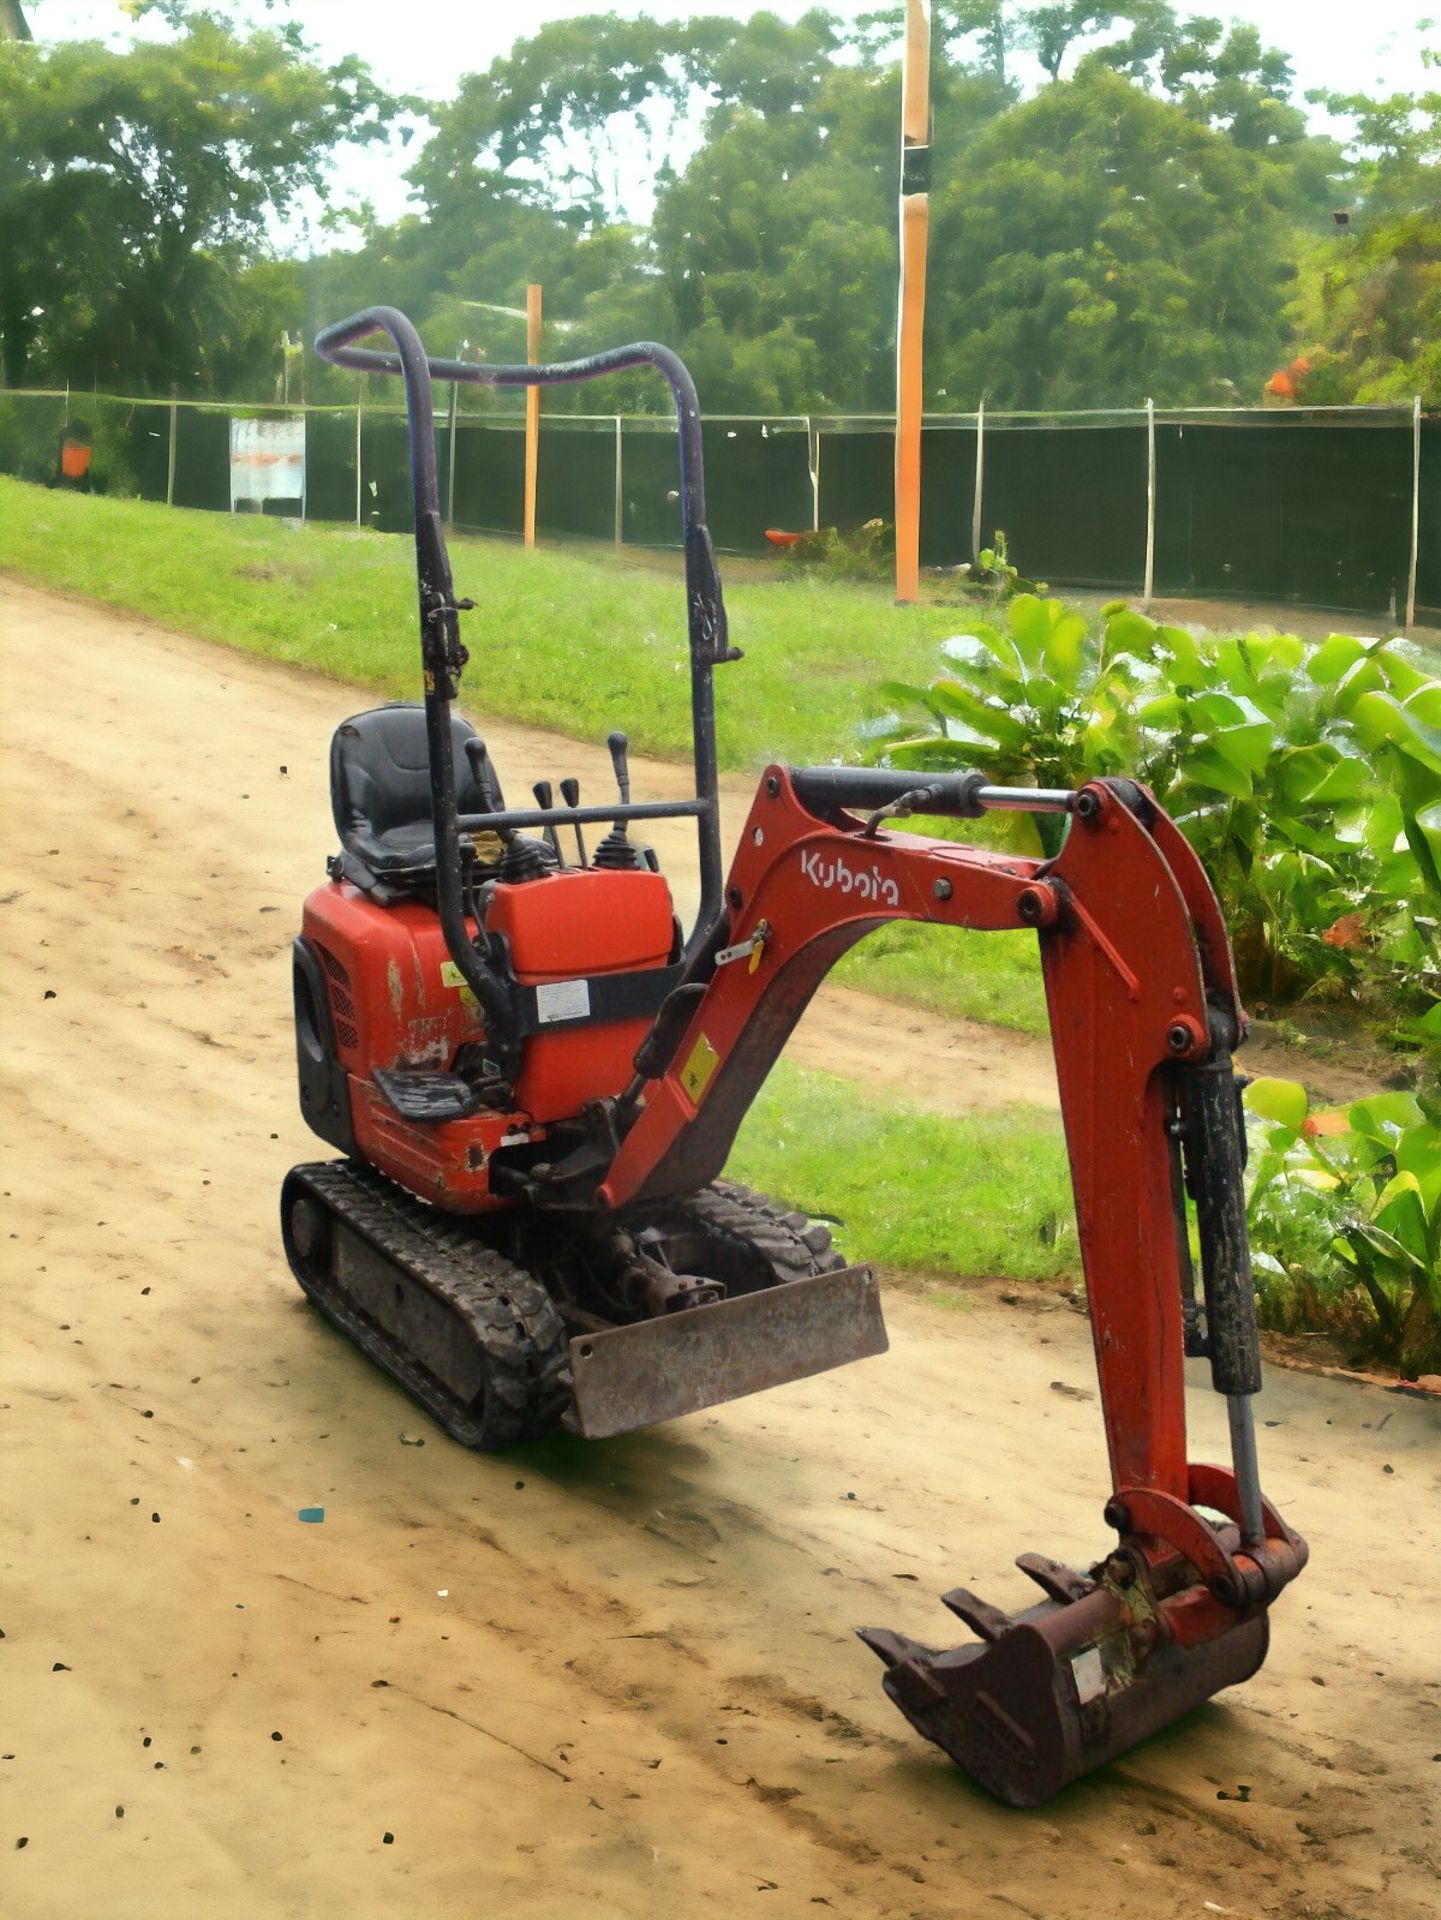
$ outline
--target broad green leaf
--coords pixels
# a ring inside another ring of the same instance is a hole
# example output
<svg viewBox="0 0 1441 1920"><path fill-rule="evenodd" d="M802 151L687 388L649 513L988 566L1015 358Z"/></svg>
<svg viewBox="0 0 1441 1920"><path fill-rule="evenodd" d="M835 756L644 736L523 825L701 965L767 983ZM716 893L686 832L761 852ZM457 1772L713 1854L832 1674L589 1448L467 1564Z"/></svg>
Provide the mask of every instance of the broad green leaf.
<svg viewBox="0 0 1441 1920"><path fill-rule="evenodd" d="M1245 711L1236 700L1226 694L1218 692L1205 692L1192 697L1188 704L1197 721L1208 728L1219 728L1231 726L1244 722L1246 718Z"/></svg>
<svg viewBox="0 0 1441 1920"><path fill-rule="evenodd" d="M1356 756L1340 757L1302 797L1307 804L1336 803L1358 798L1375 780L1365 761Z"/></svg>
<svg viewBox="0 0 1441 1920"><path fill-rule="evenodd" d="M900 706L911 704L925 704L927 699L927 689L896 680L882 680L877 687L877 692L889 700Z"/></svg>
<svg viewBox="0 0 1441 1920"><path fill-rule="evenodd" d="M1404 697L1404 704L1409 712L1421 719L1428 726L1441 728L1441 682L1433 679Z"/></svg>
<svg viewBox="0 0 1441 1920"><path fill-rule="evenodd" d="M1434 1218L1441 1209L1441 1126L1425 1121L1405 1131L1396 1146L1395 1157L1398 1169L1415 1179L1429 1218ZM1440 1006L1432 1012L1441 1013Z"/></svg>
<svg viewBox="0 0 1441 1920"><path fill-rule="evenodd" d="M1040 665L1053 622L1047 608L1060 603L1042 601L1034 594L1017 594L1009 604L1009 620L1017 651L1025 665L1033 671Z"/></svg>
<svg viewBox="0 0 1441 1920"><path fill-rule="evenodd" d="M1044 645L1043 658L1054 677L1069 689L1075 689L1078 672L1083 659L1088 632L1087 622L1081 614L1068 611L1055 621Z"/></svg>
<svg viewBox="0 0 1441 1920"><path fill-rule="evenodd" d="M1298 1132L1307 1116L1309 1101L1305 1088L1299 1083L1275 1077L1259 1077L1251 1082L1244 1092L1245 1105L1261 1118L1278 1122Z"/></svg>
<svg viewBox="0 0 1441 1920"><path fill-rule="evenodd" d="M1357 660L1343 673L1335 688L1336 707L1343 713L1349 712L1358 699L1370 691L1384 688L1385 682L1380 669L1369 656Z"/></svg>
<svg viewBox="0 0 1441 1920"><path fill-rule="evenodd" d="M1424 1256L1419 1256L1396 1236L1374 1222L1363 1221L1356 1224L1354 1232L1371 1247L1394 1263L1408 1279L1415 1272L1425 1273Z"/></svg>
<svg viewBox="0 0 1441 1920"><path fill-rule="evenodd" d="M1359 737L1373 747L1387 742L1435 774L1441 777L1441 729L1429 725L1389 693L1371 690L1363 694L1354 703L1351 716Z"/></svg>
<svg viewBox="0 0 1441 1920"><path fill-rule="evenodd" d="M1249 799L1252 793L1252 781L1249 775L1207 744L1203 745L1181 761L1180 772L1187 780L1242 800Z"/></svg>
<svg viewBox="0 0 1441 1920"><path fill-rule="evenodd" d="M1313 653L1307 663L1307 674L1316 685L1332 686L1366 652L1363 643L1352 636L1332 633Z"/></svg>
<svg viewBox="0 0 1441 1920"><path fill-rule="evenodd" d="M1158 631L1156 623L1133 609L1127 607L1109 617L1106 624L1106 641L1105 650L1108 657L1121 653L1132 654L1141 659L1150 658L1154 652Z"/></svg>
<svg viewBox="0 0 1441 1920"><path fill-rule="evenodd" d="M887 749L886 758L894 765L902 769L926 771L942 767L977 768L987 750L978 743L932 736L922 739L898 742ZM985 767L979 767L983 771L990 771Z"/></svg>
<svg viewBox="0 0 1441 1920"><path fill-rule="evenodd" d="M1387 646L1377 649L1372 657L1381 670L1390 689L1401 699L1409 704L1418 696L1432 692L1441 698L1441 681ZM1430 714L1421 716L1430 719Z"/></svg>
<svg viewBox="0 0 1441 1920"><path fill-rule="evenodd" d="M979 625L967 633L949 637L941 643L940 652L946 658L967 665L974 664L979 655L988 654L997 658L1004 658L1008 665L1014 665L1014 651L1008 641L1004 641L994 628L987 625Z"/></svg>
<svg viewBox="0 0 1441 1920"><path fill-rule="evenodd" d="M1434 893L1441 895L1441 801L1409 815L1405 824L1406 839L1428 885Z"/></svg>
<svg viewBox="0 0 1441 1920"><path fill-rule="evenodd" d="M1183 628L1167 625L1152 631L1170 658L1168 678L1176 685L1187 685L1194 688L1205 686L1211 678L1211 670L1205 661L1194 637Z"/></svg>
<svg viewBox="0 0 1441 1920"><path fill-rule="evenodd" d="M1136 709L1136 718L1142 725L1158 728L1170 727L1180 720L1188 703L1178 694L1168 693L1148 701Z"/></svg>
<svg viewBox="0 0 1441 1920"><path fill-rule="evenodd" d="M990 654L1007 674L1014 677L1024 664L1013 641L989 625L977 624L967 635L955 637L962 646L966 640L978 641L983 649Z"/></svg>
<svg viewBox="0 0 1441 1920"><path fill-rule="evenodd" d="M1208 743L1234 765L1249 773L1260 772L1269 758L1275 731L1269 722L1255 722L1241 725L1224 727L1211 734Z"/></svg>
<svg viewBox="0 0 1441 1920"><path fill-rule="evenodd" d="M1348 1111L1353 1130L1391 1149L1401 1131L1413 1125L1424 1117L1414 1095L1400 1091L1380 1094L1352 1104Z"/></svg>
<svg viewBox="0 0 1441 1920"><path fill-rule="evenodd" d="M1288 1176L1292 1182L1316 1192L1328 1192L1338 1189L1342 1183L1337 1176L1317 1166L1294 1169Z"/></svg>

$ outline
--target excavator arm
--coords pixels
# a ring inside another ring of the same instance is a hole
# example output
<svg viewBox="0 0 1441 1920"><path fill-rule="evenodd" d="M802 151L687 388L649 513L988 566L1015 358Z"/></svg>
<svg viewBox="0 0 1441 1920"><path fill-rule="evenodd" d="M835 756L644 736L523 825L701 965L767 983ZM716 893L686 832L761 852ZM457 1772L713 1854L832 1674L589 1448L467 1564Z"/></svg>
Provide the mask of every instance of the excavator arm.
<svg viewBox="0 0 1441 1920"><path fill-rule="evenodd" d="M883 1628L861 1632L886 1665L886 1689L914 1725L1006 1800L1032 1805L1261 1665L1267 1645L1266 1607L1305 1564L1306 1548L1260 1493L1251 1411L1260 1371L1242 1184L1244 1144L1231 1051L1246 1035L1223 918L1197 856L1146 790L1128 781L1096 781L1073 793L990 788L981 775L924 776L839 768L792 771L775 765L764 774L727 881L726 914L659 1018L620 1110L629 1123L597 1198L614 1211L693 1191L720 1173L741 1120L821 979L844 951L876 926L896 919L986 930L1034 928L1039 938L1112 1476L1106 1515L1119 1544L1086 1573L1028 1553L1019 1562L1047 1597L1014 1619L959 1588L944 1600L979 1636L979 1643L939 1653ZM1058 858L1031 860L897 831L892 822L907 812L974 817L993 807L1069 812L1073 821ZM1215 1387L1227 1398L1233 1457L1229 1467L1188 1461L1182 1360L1207 1354ZM1205 1304L1196 1299L1184 1195L1195 1200Z"/></svg>

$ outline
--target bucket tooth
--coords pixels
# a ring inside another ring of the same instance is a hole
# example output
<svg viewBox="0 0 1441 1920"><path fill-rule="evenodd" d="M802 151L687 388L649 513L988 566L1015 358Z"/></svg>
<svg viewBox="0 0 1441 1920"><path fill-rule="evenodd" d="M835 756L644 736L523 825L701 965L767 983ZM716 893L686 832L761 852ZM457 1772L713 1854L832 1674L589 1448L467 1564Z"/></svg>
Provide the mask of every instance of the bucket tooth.
<svg viewBox="0 0 1441 1920"><path fill-rule="evenodd" d="M1011 1617L1002 1610L983 1600L969 1589L956 1587L941 1595L942 1603L983 1640L994 1642L1014 1624Z"/></svg>
<svg viewBox="0 0 1441 1920"><path fill-rule="evenodd" d="M1042 1588L1049 1598L1059 1603L1067 1603L1082 1599L1095 1589L1096 1583L1092 1578L1050 1557L1027 1551L1016 1558L1015 1565Z"/></svg>
<svg viewBox="0 0 1441 1920"><path fill-rule="evenodd" d="M857 1628L856 1633L858 1638L879 1657L888 1669L906 1662L918 1662L934 1658L933 1652L907 1636L886 1628Z"/></svg>

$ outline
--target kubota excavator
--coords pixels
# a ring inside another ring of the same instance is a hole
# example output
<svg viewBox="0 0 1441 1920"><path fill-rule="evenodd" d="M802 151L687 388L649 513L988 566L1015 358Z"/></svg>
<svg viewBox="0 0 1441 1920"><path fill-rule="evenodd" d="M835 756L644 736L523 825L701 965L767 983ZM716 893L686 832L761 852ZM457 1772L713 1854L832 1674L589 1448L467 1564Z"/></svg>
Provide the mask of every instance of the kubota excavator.
<svg viewBox="0 0 1441 1920"><path fill-rule="evenodd" d="M502 1449L559 1427L607 1437L885 1350L875 1271L841 1263L826 1228L719 1177L740 1122L819 982L850 945L889 920L1036 932L1041 952L1113 1481L1104 1516L1117 1541L1085 1572L1029 1552L1018 1560L1044 1598L1011 1617L961 1588L942 1598L979 1638L942 1652L880 1627L859 1634L885 1664L884 1688L913 1725L1006 1802L1034 1805L1262 1665L1271 1603L1305 1563L1306 1547L1261 1493L1251 1412L1261 1377L1242 1185L1243 1139L1232 1053L1246 1034L1224 923L1199 859L1146 789L1126 779L1095 780L1074 791L995 787L982 774L772 765L763 774L728 875L720 855L712 674L732 649L705 512L698 402L685 366L649 342L554 365L499 367L430 359L404 315L378 306L324 330L316 350L341 367L403 376L408 401L424 700L360 713L334 735L330 781L341 850L305 906L293 971L300 1092L305 1119L342 1157L293 1169L282 1189L282 1234L293 1272L316 1305L467 1447ZM617 801L581 806L575 782L538 786L536 806L507 805L482 739L453 709L466 656L439 510L431 378L512 386L577 381L643 366L668 380L677 415L694 739L695 795L682 801L631 801L623 734L611 734ZM1027 859L897 830L907 814L975 820L994 808L1069 815L1058 857ZM633 825L681 816L697 823L700 911L686 936L653 853L630 837ZM1229 1410L1231 1465L1188 1460L1182 1359L1204 1354ZM1202 1286L1192 1273L1186 1196L1194 1202ZM584 829L609 828L587 855ZM390 350L354 344L381 331Z"/></svg>

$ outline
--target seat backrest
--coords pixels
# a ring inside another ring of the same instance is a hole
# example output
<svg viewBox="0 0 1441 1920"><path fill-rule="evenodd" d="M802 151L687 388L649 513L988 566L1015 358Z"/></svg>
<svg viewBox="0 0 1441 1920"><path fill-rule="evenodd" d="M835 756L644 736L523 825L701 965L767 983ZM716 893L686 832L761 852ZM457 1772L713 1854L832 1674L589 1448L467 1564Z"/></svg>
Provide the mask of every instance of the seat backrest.
<svg viewBox="0 0 1441 1920"><path fill-rule="evenodd" d="M375 837L395 829L430 823L430 786L424 706L417 702L384 706L359 714L341 724L333 736L331 754L331 792L334 820L343 845L365 854ZM465 743L476 731L462 716L452 713L450 720L459 812L481 812L481 797L465 752Z"/></svg>

